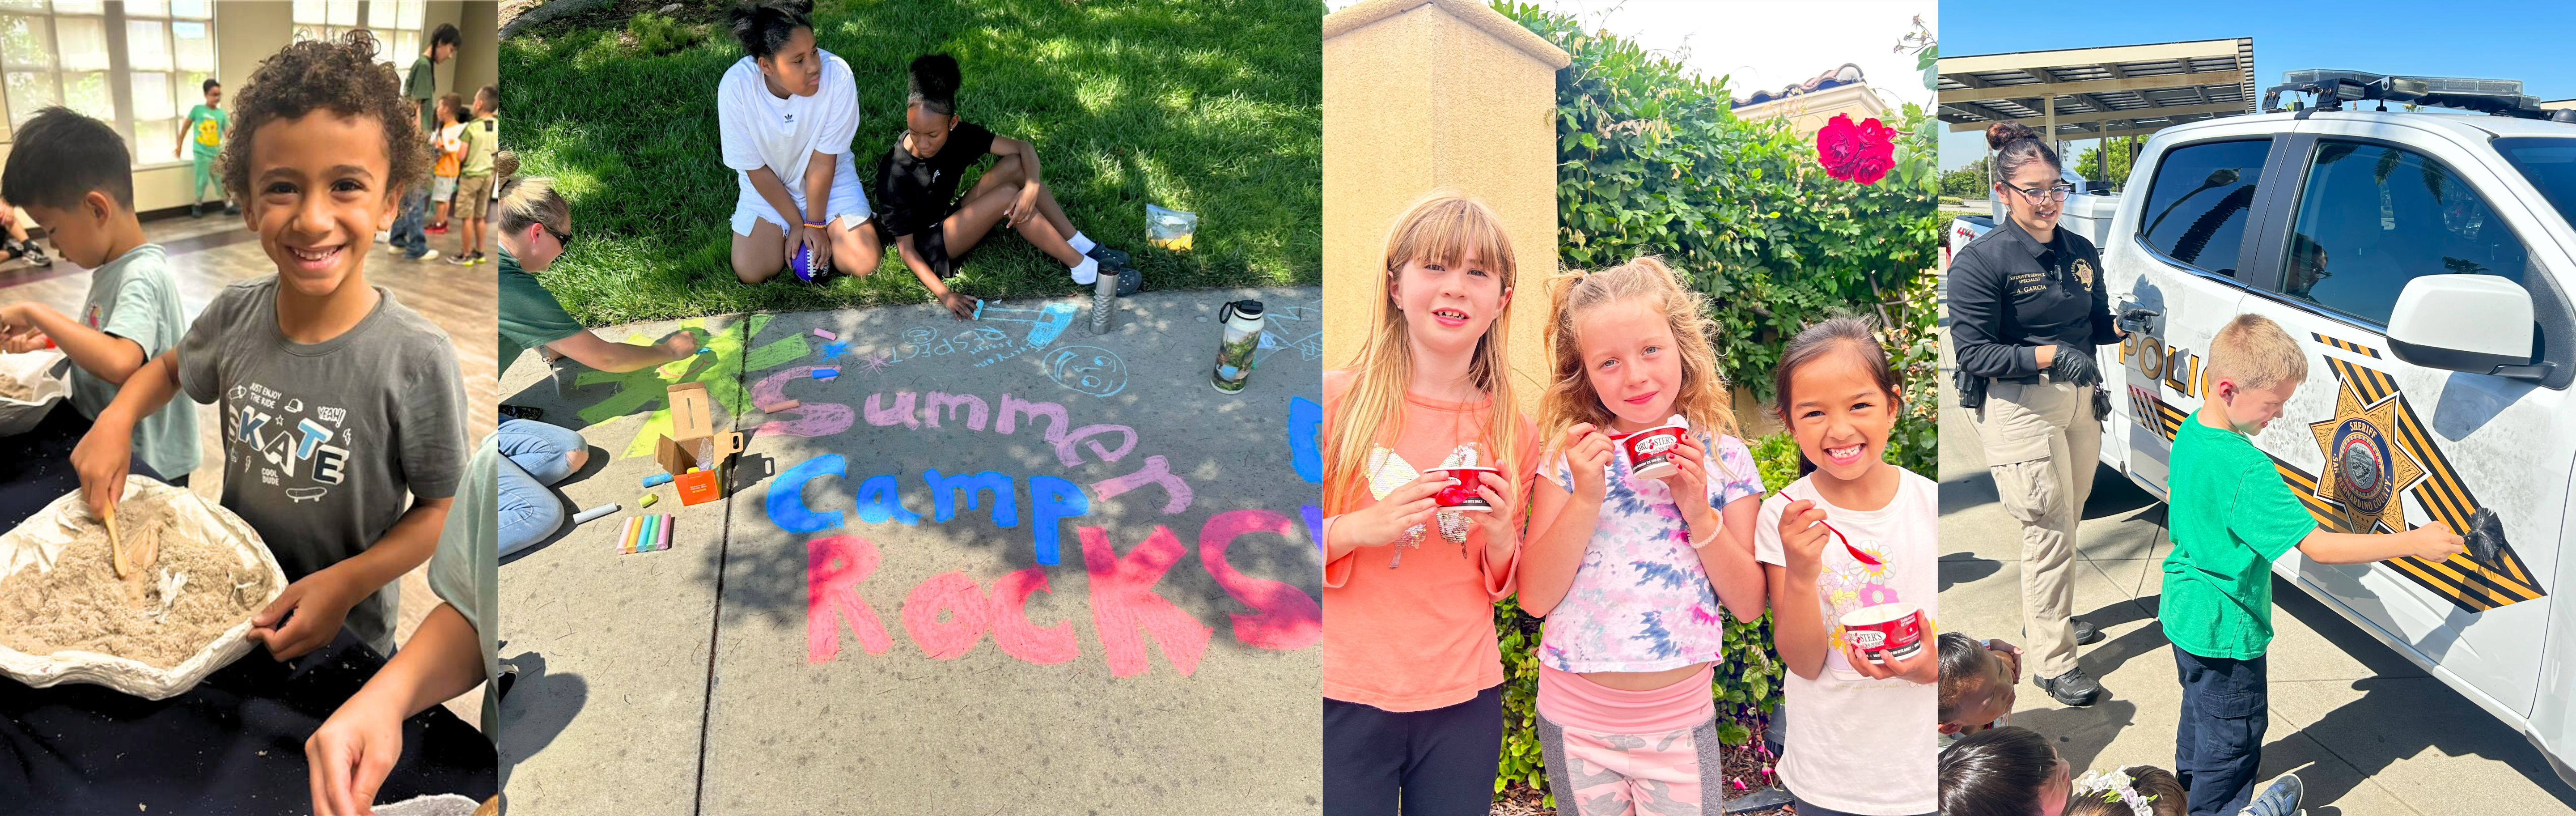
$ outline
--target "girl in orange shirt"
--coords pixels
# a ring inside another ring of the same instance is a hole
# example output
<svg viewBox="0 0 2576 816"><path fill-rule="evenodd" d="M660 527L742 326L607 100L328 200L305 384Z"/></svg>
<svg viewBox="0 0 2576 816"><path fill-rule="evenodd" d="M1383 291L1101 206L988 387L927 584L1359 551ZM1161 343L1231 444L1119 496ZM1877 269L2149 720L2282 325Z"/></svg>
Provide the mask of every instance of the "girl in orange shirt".
<svg viewBox="0 0 2576 816"><path fill-rule="evenodd" d="M1508 239L1491 209L1454 191L1436 190L1413 203L1391 225L1370 338L1351 367L1324 374L1325 535L1323 710L1324 809L1327 814L1424 815L1487 813L1500 751L1502 670L1490 605L1513 592L1521 524L1520 478L1537 446L1535 429L1520 411L1508 377L1506 329L1516 273ZM1435 496L1456 481L1425 469L1462 463L1496 467L1469 486L1492 510L1472 512L1439 508Z"/></svg>

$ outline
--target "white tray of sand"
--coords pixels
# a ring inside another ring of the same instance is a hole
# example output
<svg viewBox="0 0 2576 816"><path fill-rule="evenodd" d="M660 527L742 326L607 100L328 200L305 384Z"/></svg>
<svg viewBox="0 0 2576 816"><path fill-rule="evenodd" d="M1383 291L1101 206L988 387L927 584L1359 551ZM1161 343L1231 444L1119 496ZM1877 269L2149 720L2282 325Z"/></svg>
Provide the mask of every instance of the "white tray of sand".
<svg viewBox="0 0 2576 816"><path fill-rule="evenodd" d="M68 398L70 386L58 368L67 359L61 351L49 351L16 354L0 353L0 438L25 433L40 423L55 403Z"/></svg>
<svg viewBox="0 0 2576 816"><path fill-rule="evenodd" d="M93 515L76 492L61 497L0 538L0 673L31 686L46 687L65 682L93 683L155 701L178 694L253 649L250 618L276 598L287 583L276 560L252 529L233 513L189 491L131 475L115 511L114 534Z"/></svg>

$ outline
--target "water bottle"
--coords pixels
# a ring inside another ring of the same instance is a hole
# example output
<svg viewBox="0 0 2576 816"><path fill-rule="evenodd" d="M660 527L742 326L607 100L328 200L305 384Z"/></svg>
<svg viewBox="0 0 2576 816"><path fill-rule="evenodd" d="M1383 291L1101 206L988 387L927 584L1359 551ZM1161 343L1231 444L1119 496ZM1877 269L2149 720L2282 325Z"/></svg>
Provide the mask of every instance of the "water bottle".
<svg viewBox="0 0 2576 816"><path fill-rule="evenodd" d="M1116 309L1118 278L1114 271L1104 267L1100 270L1095 285L1094 300L1091 310L1089 324L1091 333L1106 334L1111 330Z"/></svg>
<svg viewBox="0 0 2576 816"><path fill-rule="evenodd" d="M1224 327L1211 385L1221 393L1236 394L1243 390L1254 366L1263 326L1263 304L1255 299L1225 303L1220 309L1219 320Z"/></svg>

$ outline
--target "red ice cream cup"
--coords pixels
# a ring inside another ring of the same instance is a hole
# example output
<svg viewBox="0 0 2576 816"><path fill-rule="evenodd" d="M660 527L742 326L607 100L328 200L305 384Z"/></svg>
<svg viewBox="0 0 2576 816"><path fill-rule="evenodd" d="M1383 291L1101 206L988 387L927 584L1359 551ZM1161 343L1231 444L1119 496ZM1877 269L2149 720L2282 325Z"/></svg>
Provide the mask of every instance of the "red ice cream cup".
<svg viewBox="0 0 2576 816"><path fill-rule="evenodd" d="M1620 445L1634 475L1640 478L1660 479L1678 472L1678 466L1672 461L1671 450L1679 445L1683 434L1688 430L1686 426L1668 424L1638 431L1615 439Z"/></svg>
<svg viewBox="0 0 2576 816"><path fill-rule="evenodd" d="M1477 491L1481 486L1480 473L1501 473L1498 468L1481 466L1434 468L1431 472L1447 476L1460 482L1444 488L1434 496L1438 507L1463 511L1492 511L1491 504Z"/></svg>
<svg viewBox="0 0 2576 816"><path fill-rule="evenodd" d="M1873 664L1886 664L1889 658L1906 659L1921 649L1921 612L1915 604L1896 602L1865 607L1845 614L1841 617L1848 642L1860 649Z"/></svg>

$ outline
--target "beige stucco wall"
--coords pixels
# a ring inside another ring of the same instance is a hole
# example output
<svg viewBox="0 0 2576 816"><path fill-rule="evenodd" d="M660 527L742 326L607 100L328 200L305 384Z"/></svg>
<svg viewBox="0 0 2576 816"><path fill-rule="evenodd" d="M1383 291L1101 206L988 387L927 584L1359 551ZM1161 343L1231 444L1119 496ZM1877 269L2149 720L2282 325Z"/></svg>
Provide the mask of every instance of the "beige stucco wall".
<svg viewBox="0 0 2576 816"><path fill-rule="evenodd" d="M1389 222L1413 199L1433 187L1453 187L1482 199L1499 213L1513 242L1520 285L1509 315L1513 365L1524 400L1532 408L1545 370L1541 340L1546 308L1542 280L1556 269L1554 71L1568 62L1565 54L1484 6L1450 0L1375 0L1346 8L1325 19L1323 90L1325 367L1348 366L1365 339Z"/></svg>
<svg viewBox="0 0 2576 816"><path fill-rule="evenodd" d="M293 41L293 3L252 0L226 0L215 5L217 78L226 83L228 95L251 76L260 61ZM462 87L464 93L497 80L497 3L492 0L437 0L426 5L424 30L434 30L441 22L458 24L461 40L457 58L440 66L438 87L442 93ZM186 163L139 170L134 176L136 210L143 212L186 207L194 170ZM0 161L4 163L9 145L0 142Z"/></svg>

